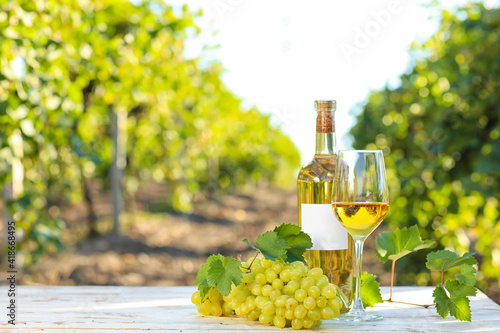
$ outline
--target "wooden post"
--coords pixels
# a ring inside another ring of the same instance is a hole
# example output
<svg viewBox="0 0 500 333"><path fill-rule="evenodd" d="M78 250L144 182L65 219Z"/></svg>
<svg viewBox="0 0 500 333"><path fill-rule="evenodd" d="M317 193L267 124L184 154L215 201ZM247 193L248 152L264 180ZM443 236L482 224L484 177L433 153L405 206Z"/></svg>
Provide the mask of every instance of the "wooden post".
<svg viewBox="0 0 500 333"><path fill-rule="evenodd" d="M111 134L114 148L113 159L110 170L111 184L111 189L113 208L113 234L119 234L121 215L124 209L123 182L124 172L126 165L126 133L127 111L120 107L115 108L111 107Z"/></svg>

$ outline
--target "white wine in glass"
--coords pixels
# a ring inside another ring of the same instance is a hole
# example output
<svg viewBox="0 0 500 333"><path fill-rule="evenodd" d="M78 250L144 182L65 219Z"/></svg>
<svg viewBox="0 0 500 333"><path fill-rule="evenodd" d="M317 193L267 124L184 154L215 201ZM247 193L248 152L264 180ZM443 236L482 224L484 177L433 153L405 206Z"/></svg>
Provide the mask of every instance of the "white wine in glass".
<svg viewBox="0 0 500 333"><path fill-rule="evenodd" d="M354 300L348 313L341 315L337 320L352 322L379 320L383 317L365 312L362 304L361 287L361 265L364 240L378 227L385 217L389 208L389 196L383 154L381 150L341 150L338 154L336 177L332 187L332 206L334 214L352 237L355 243L355 275Z"/></svg>

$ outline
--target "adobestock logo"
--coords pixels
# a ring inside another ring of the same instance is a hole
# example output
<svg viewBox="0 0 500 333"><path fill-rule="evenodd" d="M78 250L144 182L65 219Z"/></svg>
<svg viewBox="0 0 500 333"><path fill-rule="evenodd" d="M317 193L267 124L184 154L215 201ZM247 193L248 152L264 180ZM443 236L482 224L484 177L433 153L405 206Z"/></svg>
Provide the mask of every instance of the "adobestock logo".
<svg viewBox="0 0 500 333"><path fill-rule="evenodd" d="M223 21L226 14L234 11L243 1L241 0L216 0L212 2L212 4L213 8L217 15L220 21Z"/></svg>
<svg viewBox="0 0 500 333"><path fill-rule="evenodd" d="M383 9L378 11L373 11L369 14L373 19L367 22L362 29L356 26L354 29L355 33L352 43L342 42L340 44L341 50L347 62L350 63L354 54L360 54L362 50L370 44L372 38L374 38L381 33L382 29L390 25L393 15L401 13L402 9L400 1L396 0L392 0L387 4L387 9Z"/></svg>

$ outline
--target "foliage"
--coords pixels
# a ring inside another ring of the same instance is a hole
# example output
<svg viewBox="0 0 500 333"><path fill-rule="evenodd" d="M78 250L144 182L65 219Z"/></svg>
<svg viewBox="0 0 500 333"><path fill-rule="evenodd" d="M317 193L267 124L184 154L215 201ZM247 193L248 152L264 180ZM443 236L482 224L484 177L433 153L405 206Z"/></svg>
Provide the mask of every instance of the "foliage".
<svg viewBox="0 0 500 333"><path fill-rule="evenodd" d="M498 163L500 156L500 127L498 107L500 100L498 89L500 85L500 42L500 9L486 9L481 3L471 3L456 12L443 11L439 31L423 44L413 44L414 64L407 74L400 75L400 86L372 92L357 119L357 123L351 131L355 148L380 149L384 151L391 196L391 209L386 219L391 227L419 225L423 237L437 240L440 246L463 252L473 250L480 256L481 276L493 279L498 283L498 267L500 260L499 186L500 174ZM408 262L407 271L422 264L424 258L419 256L420 263ZM403 279L412 279L410 274Z"/></svg>
<svg viewBox="0 0 500 333"><path fill-rule="evenodd" d="M375 304L379 303L383 303L383 301L379 286L381 285L377 281L375 275L366 272L361 273L361 290L363 306L364 308L369 307L374 307Z"/></svg>
<svg viewBox="0 0 500 333"><path fill-rule="evenodd" d="M441 284L436 287L433 294L437 312L442 318L446 318L448 314L462 321L471 321L471 313L469 296L476 296L476 290L475 286L476 280L475 276L476 270L472 265L478 264L472 253L467 253L460 257L457 254L450 251L436 251L428 254L426 265L431 271L440 271L442 277ZM455 278L449 279L445 282L443 279L445 271L456 267L460 267L460 273L455 274Z"/></svg>
<svg viewBox="0 0 500 333"><path fill-rule="evenodd" d="M0 3L0 157L0 184L10 183L12 159L21 155L24 171L24 194L8 205L25 237L18 245L26 254L26 264L30 264L35 249L44 249L49 242L59 247L60 232L64 226L59 207L85 200L91 205L87 185L89 181L98 181L108 188L108 174L114 147L110 137L111 121L115 114L126 114L124 125L127 135L127 162L124 188L131 197L142 182L154 181L165 183L168 188L167 204L175 210L190 212L195 201L243 185L249 181L275 183L284 178L292 179L300 157L288 137L270 125L269 116L263 115L256 108L244 109L241 100L228 90L221 79L223 68L217 63L201 66L203 56L189 60L182 55L187 35L200 32L194 22L199 13L191 13L186 5L178 12L161 1L145 1L134 4L127 0L31 1L17 0ZM23 140L21 153L13 148L12 138L19 129Z"/></svg>
<svg viewBox="0 0 500 333"><path fill-rule="evenodd" d="M286 224L284 223L279 226L258 236L256 243L258 247L254 246L248 239L244 238L243 241L248 244L254 249L260 252L267 259L272 260L276 260L279 258L284 261L292 262L297 261L305 262L303 255L307 248L311 248L313 244L309 235L301 230L299 226L292 224Z"/></svg>

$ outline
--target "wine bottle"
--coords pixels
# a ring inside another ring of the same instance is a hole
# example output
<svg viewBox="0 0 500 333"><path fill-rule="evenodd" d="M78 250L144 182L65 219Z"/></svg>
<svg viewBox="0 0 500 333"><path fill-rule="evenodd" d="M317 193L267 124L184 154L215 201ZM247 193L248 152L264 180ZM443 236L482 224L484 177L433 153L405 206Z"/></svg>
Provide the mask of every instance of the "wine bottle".
<svg viewBox="0 0 500 333"><path fill-rule="evenodd" d="M313 248L306 251L305 258L309 267L321 267L331 282L340 287L345 304L343 311L347 311L352 299L352 291L354 243L352 238L333 213L331 201L332 187L335 176L336 162L335 113L336 101L330 100L316 100L314 104L317 113L316 122L316 146L314 158L302 167L299 173L297 182L298 194L299 226L312 237Z"/></svg>

